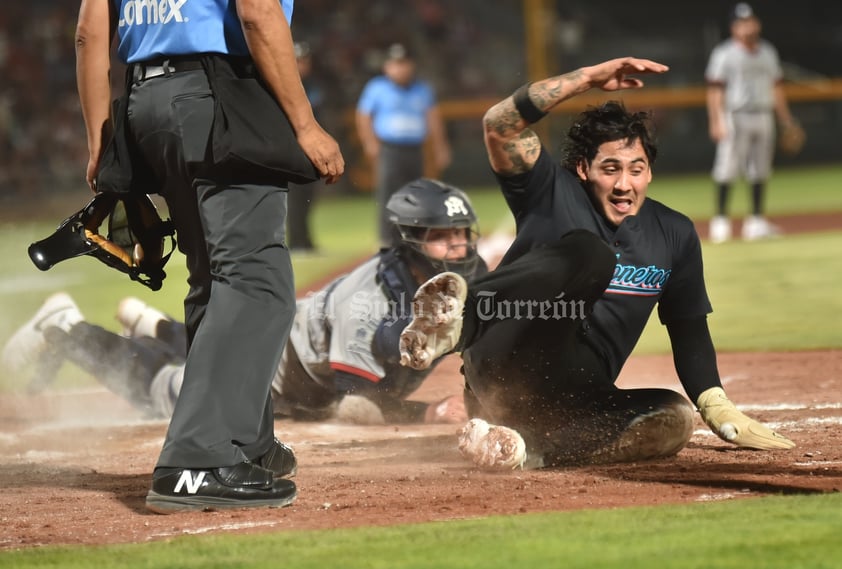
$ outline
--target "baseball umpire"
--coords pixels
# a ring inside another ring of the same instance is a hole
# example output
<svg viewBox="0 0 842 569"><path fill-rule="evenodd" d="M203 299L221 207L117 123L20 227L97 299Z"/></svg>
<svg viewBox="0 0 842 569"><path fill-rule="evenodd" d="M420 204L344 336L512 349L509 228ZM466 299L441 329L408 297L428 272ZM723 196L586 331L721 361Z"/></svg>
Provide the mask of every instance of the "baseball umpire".
<svg viewBox="0 0 842 569"><path fill-rule="evenodd" d="M133 0L82 0L76 29L77 77L89 148L87 178L92 190L111 189L106 180L125 180L116 189L160 193L167 202L189 273L184 315L190 341L183 385L153 475L145 505L156 513L240 507L281 507L292 503L297 491L293 482L278 478L284 474L286 448L274 438L273 412L269 396L272 377L282 353L278 340L288 334L294 314L295 295L290 254L283 242L287 184L294 176L336 182L344 172L344 161L337 143L315 120L297 71L290 28L294 0L221 0L217 2L137 2ZM117 111L111 117L110 49L116 34L118 58L127 65L126 94L118 99Z"/></svg>
<svg viewBox="0 0 842 569"><path fill-rule="evenodd" d="M415 317L400 337L403 363L419 369L449 349L462 350L465 379L474 404L465 397L471 419L460 433L459 446L464 455L485 468L511 468L638 460L675 454L685 446L692 433L693 409L683 396L669 389L620 389L613 385L655 307L670 336L676 371L684 389L714 433L738 446L760 449L787 449L795 444L739 412L722 389L706 317L711 308L704 284L700 243L692 222L685 216L646 196L657 151L646 113L629 113L620 102L609 102L583 112L570 127L562 163L555 162L529 127L558 104L592 88L612 91L643 86L631 73L665 73L668 67L652 61L628 57L616 59L523 86L487 111L484 120L487 155L518 226L515 239L498 268L468 286L457 274L441 274L422 285L415 297Z"/></svg>
<svg viewBox="0 0 842 569"><path fill-rule="evenodd" d="M347 274L337 278L321 290L297 301L297 315L273 383L272 396L276 413L300 420L333 420L361 423L456 422L463 424L467 419L461 394L432 404L408 399L430 373L437 362L421 372L400 365L399 334L412 318L412 298L420 283L443 271L452 271L470 280L488 269L477 253L478 221L467 194L456 188L432 179L419 179L398 190L387 203L388 216L402 240L392 248L384 249ZM50 297L31 319L17 330L2 351L4 367L20 374L30 363L38 362L37 373L48 374L66 361L76 364L148 415L166 417L171 414L184 377L184 326L132 297L120 303L117 316L124 328L124 337L85 321L79 309L68 295L59 293ZM37 384L46 384L48 377L34 377Z"/></svg>

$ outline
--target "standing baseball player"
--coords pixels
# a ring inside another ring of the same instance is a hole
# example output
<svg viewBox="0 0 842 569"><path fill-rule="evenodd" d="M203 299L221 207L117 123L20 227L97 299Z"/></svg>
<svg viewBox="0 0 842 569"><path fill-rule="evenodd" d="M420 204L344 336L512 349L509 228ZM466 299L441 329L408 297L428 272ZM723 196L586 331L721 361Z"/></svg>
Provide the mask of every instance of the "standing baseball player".
<svg viewBox="0 0 842 569"><path fill-rule="evenodd" d="M443 271L454 271L469 280L488 269L476 250L478 234L477 219L466 193L452 186L431 179L419 179L396 191L387 205L388 214L402 240L394 248L384 249L346 275L337 278L321 290L297 301L296 318L273 382L272 393L275 413L301 420L334 420L370 424L424 422L465 422L467 418L461 394L432 404L409 399L439 361L421 372L400 365L399 334L411 319L413 296L420 283ZM37 374L53 372L65 361L75 363L139 409L152 416L170 417L181 388L184 374L185 326L134 298L122 301L116 314L124 329L123 337L86 321L69 295L59 293L49 298L33 317L12 336L1 353L5 369L19 374L31 363L38 362ZM48 377L34 377L35 382L47 383ZM286 472L294 471L292 454Z"/></svg>
<svg viewBox="0 0 842 569"><path fill-rule="evenodd" d="M782 70L776 49L767 41L760 38L761 22L747 3L738 3L733 10L731 20L731 37L714 48L710 56L705 74L707 85L707 104L710 137L717 144L712 174L716 187L716 214L711 220L709 230L710 241L720 243L730 239L732 234L731 221L728 216L729 194L733 183L741 174L751 188L751 214L742 223L742 239L753 240L774 236L780 231L764 217L766 183L771 174L776 141L775 115L784 129L799 129L792 117L782 85Z"/></svg>
<svg viewBox="0 0 842 569"><path fill-rule="evenodd" d="M678 378L689 398L695 402L705 421L719 436L739 446L762 449L791 448L793 443L739 412L722 389L706 317L711 310L704 283L700 243L692 222L685 216L646 196L657 151L646 114L628 112L620 102L609 102L581 113L569 130L562 162L555 162L529 127L560 103L593 88L612 91L643 86L632 74L665 73L667 66L629 56L525 85L487 111L484 120L487 155L518 226L515 239L498 268L468 286L457 274L446 273L429 280L416 292L415 317L400 337L403 362L417 369L452 349L462 352L466 383L474 403L465 398L472 419L459 434L459 449L482 468L510 468L636 460L673 455L685 446L692 434L693 408L681 395L669 389L620 389L613 385L655 307L669 334Z"/></svg>

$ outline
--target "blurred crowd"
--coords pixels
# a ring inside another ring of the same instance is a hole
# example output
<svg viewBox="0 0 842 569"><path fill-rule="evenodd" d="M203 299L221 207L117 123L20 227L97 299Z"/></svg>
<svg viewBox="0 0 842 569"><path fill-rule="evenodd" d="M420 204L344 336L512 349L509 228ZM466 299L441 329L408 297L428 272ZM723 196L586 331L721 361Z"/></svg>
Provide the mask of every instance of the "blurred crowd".
<svg viewBox="0 0 842 569"><path fill-rule="evenodd" d="M479 47L488 56L506 50L512 34L502 34L494 27L513 21L500 13L509 10L512 17L519 18L519 5L506 2L495 13L479 9L484 3L469 1L455 3L438 0L413 0L407 3L384 0L356 3L339 2L335 0L311 0L297 3L292 32L297 40L308 42L314 52L314 72L329 97L324 110L324 121L340 140L354 144L353 125L347 123L347 110L353 107L365 81L380 70L383 46L400 39L415 46L419 60L424 61L423 70L442 98L496 93L501 77L520 67L522 57L497 59L497 65L490 58L474 58ZM30 0L4 3L0 16L0 197L5 198L35 196L58 189L83 188L84 165L88 157L75 83L75 59L73 39L78 8L78 0Z"/></svg>
<svg viewBox="0 0 842 569"><path fill-rule="evenodd" d="M523 65L521 11L519 2L501 2L490 11L487 3L470 0L451 2L443 0L414 0L399 2L392 0L378 0L356 3L340 2L336 0L310 0L297 6L292 31L297 40L308 41L313 48L323 78L341 103L353 105L367 79L380 70L384 47L396 41L412 46L416 59L423 62L422 71L433 82L440 97L444 99L496 93L500 82L504 84L519 73Z"/></svg>
<svg viewBox="0 0 842 569"><path fill-rule="evenodd" d="M54 186L84 185L84 167L87 160L87 152L83 126L75 84L74 25L79 3L68 1L29 0L25 2L5 2L0 13L0 196L34 196L50 191Z"/></svg>
<svg viewBox="0 0 842 569"><path fill-rule="evenodd" d="M297 41L307 41L313 52L314 74L327 95L323 121L340 142L350 160L355 160L358 145L350 113L366 81L380 70L384 47L397 40L411 45L417 56L419 73L435 87L439 100L499 97L526 81L523 2L515 0L490 3L484 0L369 0L361 3L336 0L299 0L296 5L292 31ZM65 188L82 188L86 152L83 125L75 88L74 30L79 0L28 0L24 2L5 2L0 12L0 198L37 195ZM671 72L662 80L671 85L702 84L705 60L712 46L727 33L726 14L733 0L714 0L704 3L677 3L666 0L653 0L644 17L637 6L618 0L560 0L547 3L553 14L536 20L546 25L551 44L547 48L549 70L567 70L615 56L633 54L670 62ZM842 46L842 4L803 0L797 13L783 16L784 6L762 1L766 33L777 43L788 77L840 76L839 59L828 56ZM450 124L457 164L470 163L464 153L479 144L478 125ZM467 179L456 177L455 183L471 183Z"/></svg>

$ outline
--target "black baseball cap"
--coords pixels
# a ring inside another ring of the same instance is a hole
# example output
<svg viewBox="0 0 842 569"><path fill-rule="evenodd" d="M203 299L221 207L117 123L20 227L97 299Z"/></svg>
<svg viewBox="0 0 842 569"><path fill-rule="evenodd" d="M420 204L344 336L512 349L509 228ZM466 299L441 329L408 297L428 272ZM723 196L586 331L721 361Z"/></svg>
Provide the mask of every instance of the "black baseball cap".
<svg viewBox="0 0 842 569"><path fill-rule="evenodd" d="M386 60L396 60L411 59L412 56L409 50L404 44L400 43L394 43L389 46L386 51Z"/></svg>
<svg viewBox="0 0 842 569"><path fill-rule="evenodd" d="M752 8L748 3L744 2L740 2L735 5L731 12L730 16L730 20L733 22L739 20L747 19L752 18L757 16Z"/></svg>

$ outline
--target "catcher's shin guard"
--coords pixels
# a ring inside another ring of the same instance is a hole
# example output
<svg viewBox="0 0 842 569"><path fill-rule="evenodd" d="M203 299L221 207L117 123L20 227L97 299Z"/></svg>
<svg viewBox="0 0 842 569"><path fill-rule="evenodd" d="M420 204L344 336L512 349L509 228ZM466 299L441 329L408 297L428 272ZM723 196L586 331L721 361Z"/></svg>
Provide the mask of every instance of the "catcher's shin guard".
<svg viewBox="0 0 842 569"><path fill-rule="evenodd" d="M142 194L121 194L101 191L83 209L64 220L53 234L30 245L28 252L32 262L44 272L60 261L83 255L90 255L109 266L127 274L132 279L154 290L159 290L166 275L163 269L175 247L174 228L170 220L162 220L149 196ZM107 236L99 234L99 227L107 220ZM166 237L171 237L171 250L164 253Z"/></svg>

